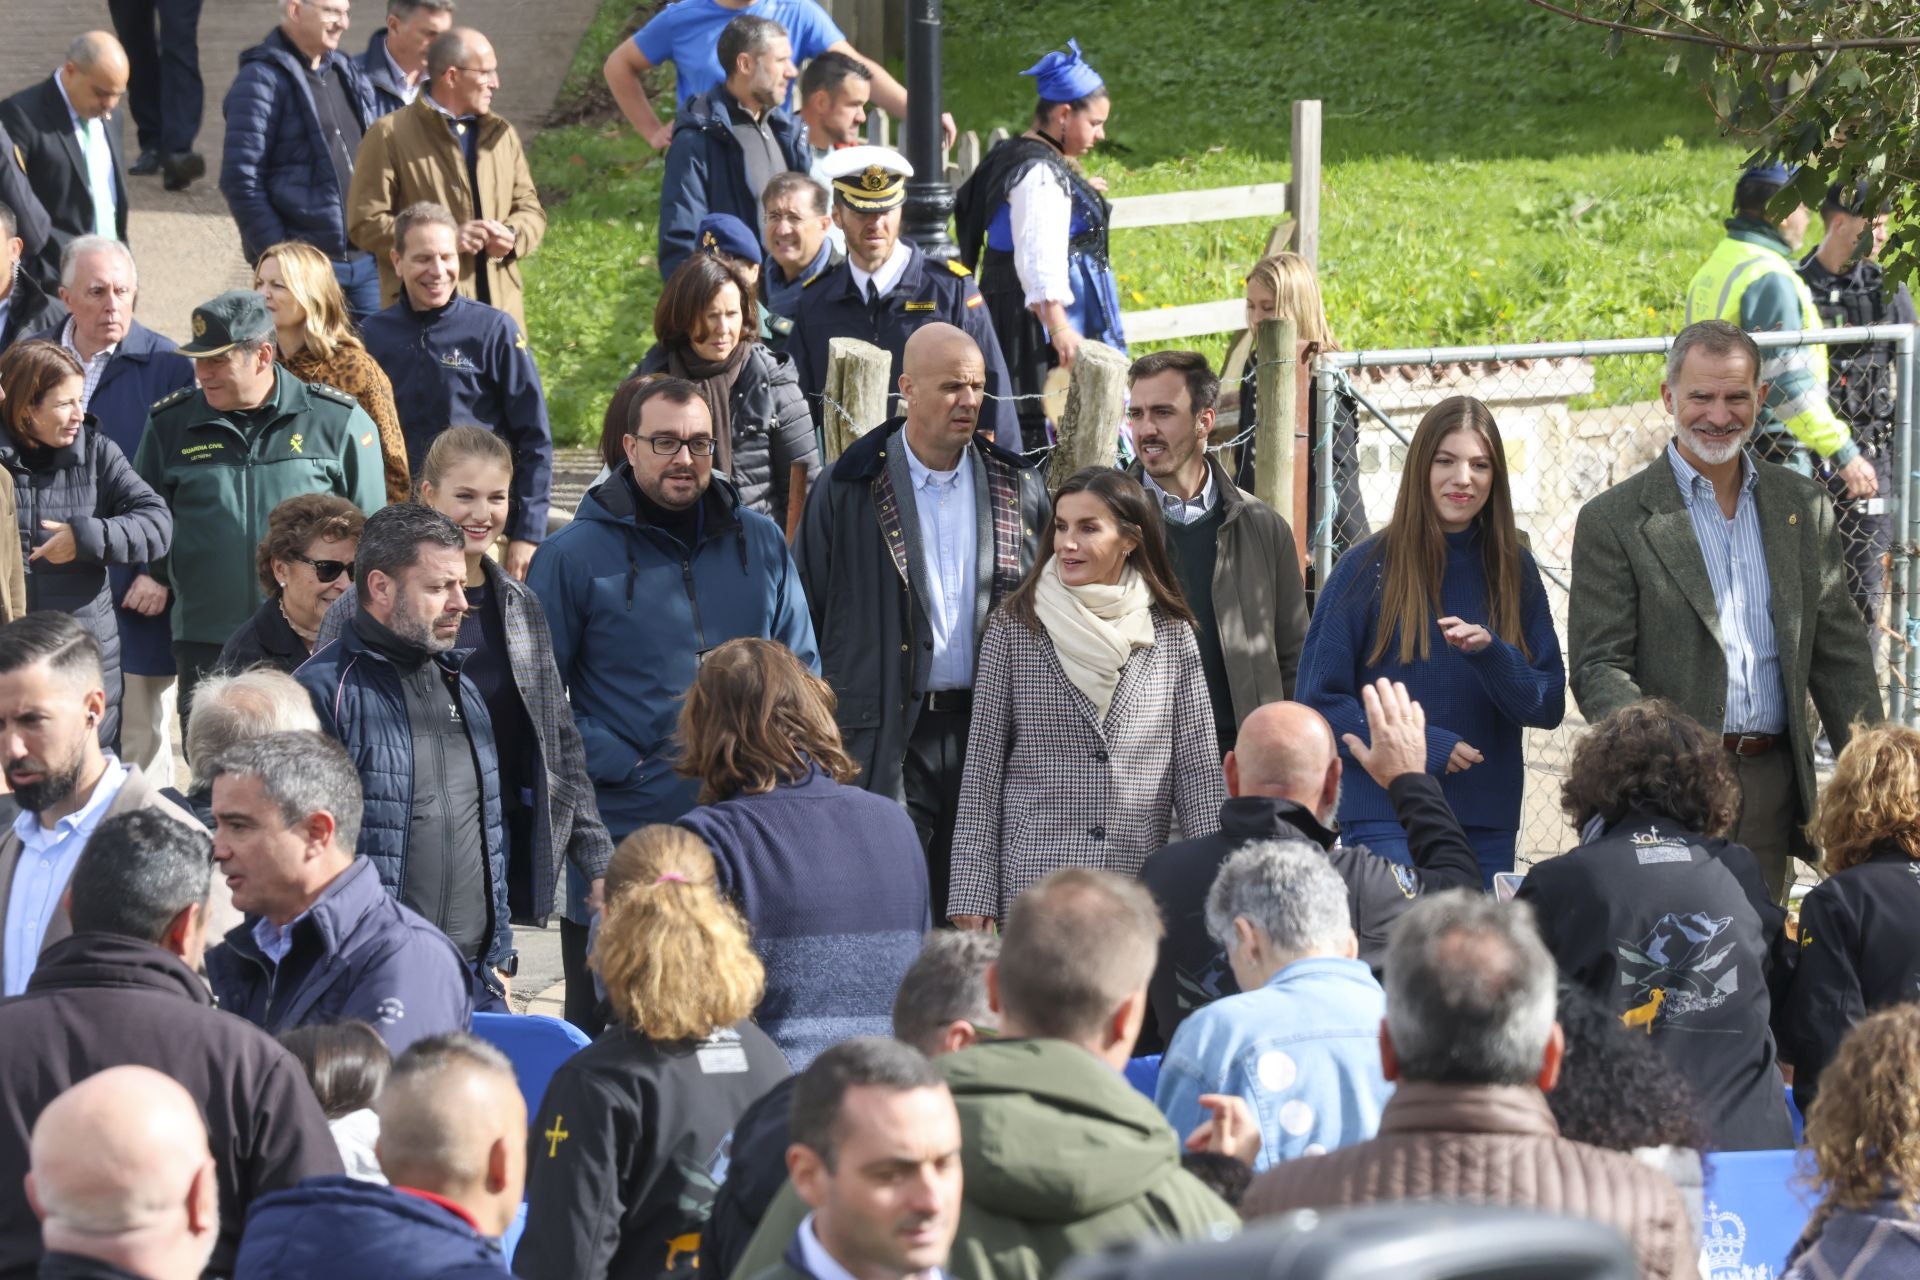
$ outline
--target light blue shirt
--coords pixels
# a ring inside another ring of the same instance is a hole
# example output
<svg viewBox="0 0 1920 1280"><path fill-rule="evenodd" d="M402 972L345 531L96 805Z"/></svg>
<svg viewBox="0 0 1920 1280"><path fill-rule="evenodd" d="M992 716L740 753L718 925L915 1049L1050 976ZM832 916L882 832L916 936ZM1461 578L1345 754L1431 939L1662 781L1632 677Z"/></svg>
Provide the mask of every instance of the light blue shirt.
<svg viewBox="0 0 1920 1280"><path fill-rule="evenodd" d="M1715 602L1727 672L1726 707L1722 733L1776 734L1784 731L1786 702L1771 608L1771 587L1755 494L1758 474L1751 459L1742 453L1742 479L1733 519L1724 517L1711 482L1686 461L1672 443L1667 452L1705 563Z"/></svg>
<svg viewBox="0 0 1920 1280"><path fill-rule="evenodd" d="M796 1240L805 1271L815 1280L856 1280L851 1272L829 1254L819 1240L814 1225L814 1215L810 1212L797 1230ZM944 1280L945 1274L938 1266L913 1275L909 1280Z"/></svg>
<svg viewBox="0 0 1920 1280"><path fill-rule="evenodd" d="M37 963L45 935L59 906L78 859L94 830L128 777L129 769L109 755L106 769L83 808L59 820L50 831L42 827L37 814L22 809L12 828L21 845L8 897L4 929L5 975L3 995L10 997L22 994Z"/></svg>
<svg viewBox="0 0 1920 1280"><path fill-rule="evenodd" d="M1365 962L1337 957L1310 957L1287 964L1259 990L1225 997L1197 1010L1182 1022L1164 1055L1156 1088L1156 1104L1183 1141L1207 1118L1197 1099L1208 1092L1243 1096L1260 1125L1262 1144L1255 1170L1304 1155L1319 1154L1372 1138L1392 1086L1383 1078L1378 1031L1385 1012L1384 994Z"/></svg>
<svg viewBox="0 0 1920 1280"><path fill-rule="evenodd" d="M53 79L67 107L84 163L94 211L94 233L117 240L117 201L115 191L116 176L106 135L106 116L83 120L74 108L57 69Z"/></svg>
<svg viewBox="0 0 1920 1280"><path fill-rule="evenodd" d="M293 944L293 931L308 913L303 911L284 926L277 926L264 916L257 919L252 928L253 937L264 956L276 966L283 962Z"/></svg>
<svg viewBox="0 0 1920 1280"><path fill-rule="evenodd" d="M1192 499L1183 499L1166 492L1143 467L1142 478L1147 489L1158 502L1165 520L1183 526L1204 519L1214 506L1215 486L1212 466L1205 467L1203 487Z"/></svg>
<svg viewBox="0 0 1920 1280"><path fill-rule="evenodd" d="M934 644L928 691L972 688L976 657L973 616L977 566L977 514L972 446L963 453L957 469L937 472L922 464L909 444L906 451L927 578L924 584Z"/></svg>

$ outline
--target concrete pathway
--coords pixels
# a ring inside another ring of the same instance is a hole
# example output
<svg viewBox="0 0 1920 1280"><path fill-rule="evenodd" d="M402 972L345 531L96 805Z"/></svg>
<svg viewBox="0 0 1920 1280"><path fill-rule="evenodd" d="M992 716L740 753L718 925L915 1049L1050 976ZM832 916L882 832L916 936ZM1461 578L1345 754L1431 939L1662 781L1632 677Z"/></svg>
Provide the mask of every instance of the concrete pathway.
<svg viewBox="0 0 1920 1280"><path fill-rule="evenodd" d="M278 6L268 0L206 0L200 24L200 58L207 91L207 109L197 147L208 161L209 175L184 193L166 193L158 176L133 179L129 236L141 273L141 292L137 310L142 322L165 335L180 337L186 334L192 307L219 292L251 284L235 227L217 187L224 123L221 106L243 50L259 42L277 22ZM527 138L545 118L581 36L598 6L596 0L461 0L458 21L484 31L495 44L503 75L495 106ZM0 0L0 97L48 75L59 64L71 39L89 26L112 30L105 2L60 3L56 0ZM352 0L352 23L342 47L357 55L384 23L385 0ZM138 148L124 106L114 114L122 121L129 162Z"/></svg>
<svg viewBox="0 0 1920 1280"><path fill-rule="evenodd" d="M136 313L147 326L176 339L187 335L191 308L220 292L251 285L236 229L217 186L224 126L221 106L243 50L259 42L278 21L278 6L268 0L206 0L200 24L200 53L208 104L198 143L210 174L184 193L166 193L158 176L133 179L129 236L142 279ZM527 139L544 121L584 30L598 8L597 0L460 0L458 21L485 32L495 45L503 77L494 105ZM0 0L0 96L8 95L50 74L60 63L71 40L85 28L112 29L104 0ZM515 984L515 1008L558 1015L561 965L557 927L517 930L523 968ZM352 21L341 47L357 55L384 24L385 0L352 0ZM122 123L129 162L138 148L124 105L115 115Z"/></svg>

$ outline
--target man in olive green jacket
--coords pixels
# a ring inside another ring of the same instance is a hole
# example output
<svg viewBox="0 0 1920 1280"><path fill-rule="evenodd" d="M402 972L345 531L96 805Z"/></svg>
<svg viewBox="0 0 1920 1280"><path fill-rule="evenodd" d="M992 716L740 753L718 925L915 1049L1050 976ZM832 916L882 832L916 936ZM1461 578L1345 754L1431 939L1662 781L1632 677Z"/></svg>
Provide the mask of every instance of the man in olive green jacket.
<svg viewBox="0 0 1920 1280"><path fill-rule="evenodd" d="M1152 1103L1121 1075L1141 1026L1161 930L1157 905L1140 885L1110 873L1073 869L1054 874L1015 900L1003 937L1001 956L987 976L990 999L1002 1018L1001 1037L934 1059L958 1110L962 1134L963 1202L957 1236L945 1273L954 1280L1045 1280L1071 1257L1147 1236L1175 1240L1224 1238L1238 1230L1237 1214L1181 1166L1179 1139ZM741 1280L791 1280L805 1274L785 1256L807 1210L789 1183L775 1199L733 1275Z"/></svg>
<svg viewBox="0 0 1920 1280"><path fill-rule="evenodd" d="M1573 547L1569 624L1571 689L1589 723L1642 698L1663 697L1725 739L1741 794L1741 811L1730 837L1754 851L1776 899L1784 901L1790 856L1813 859L1802 829L1814 811L1816 790L1810 699L1836 752L1845 747L1853 724L1879 721L1883 708L1858 610L1851 604L1834 508L1825 489L1784 467L1756 461L1745 448L1766 390L1758 377L1760 355L1750 336L1725 321L1690 324L1677 338L1661 393L1675 424L1675 441L1645 469L1587 503L1579 515Z"/></svg>
<svg viewBox="0 0 1920 1280"><path fill-rule="evenodd" d="M223 645L263 602L255 556L273 508L288 498L311 493L335 493L370 514L385 504L384 466L377 427L353 397L329 387L303 383L275 363L274 328L259 293L238 290L215 298L193 311L193 339L180 352L194 360L199 385L181 389L154 405L133 462L136 472L165 500L174 517L174 536L168 557L149 570L158 583L176 594L172 635L183 713L200 676L213 667Z"/></svg>

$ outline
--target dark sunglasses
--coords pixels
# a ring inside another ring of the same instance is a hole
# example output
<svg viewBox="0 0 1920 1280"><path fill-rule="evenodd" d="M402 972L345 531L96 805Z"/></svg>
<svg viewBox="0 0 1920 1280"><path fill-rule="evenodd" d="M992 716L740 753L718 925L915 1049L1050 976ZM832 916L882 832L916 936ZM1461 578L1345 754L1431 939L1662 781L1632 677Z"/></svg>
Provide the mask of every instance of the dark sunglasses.
<svg viewBox="0 0 1920 1280"><path fill-rule="evenodd" d="M354 564L350 561L311 559L303 555L295 555L294 559L311 566L314 571L316 579L322 584L332 583L344 573L350 583L354 578Z"/></svg>

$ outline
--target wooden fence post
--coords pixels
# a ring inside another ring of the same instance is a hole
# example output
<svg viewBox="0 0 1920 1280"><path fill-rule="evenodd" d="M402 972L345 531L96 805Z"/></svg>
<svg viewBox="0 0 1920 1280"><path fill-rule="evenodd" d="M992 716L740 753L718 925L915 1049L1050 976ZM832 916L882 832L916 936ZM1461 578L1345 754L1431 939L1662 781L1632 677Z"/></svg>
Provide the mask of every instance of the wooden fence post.
<svg viewBox="0 0 1920 1280"><path fill-rule="evenodd" d="M891 357L883 348L855 339L835 336L828 341L828 367L822 411L824 463L836 460L854 440L889 417Z"/></svg>
<svg viewBox="0 0 1920 1280"><path fill-rule="evenodd" d="M1320 100L1300 100L1292 103L1291 124L1291 171L1288 206L1297 227L1294 239L1295 248L1309 263L1317 266L1321 183L1321 141L1322 105Z"/></svg>
<svg viewBox="0 0 1920 1280"><path fill-rule="evenodd" d="M981 143L977 132L969 130L959 136L948 167L949 181L956 189L970 178L979 165L982 154Z"/></svg>
<svg viewBox="0 0 1920 1280"><path fill-rule="evenodd" d="M1081 341L1071 369L1067 405L1057 425L1058 439L1051 456L1048 477L1049 490L1055 489L1076 471L1089 466L1112 466L1116 458L1119 429L1123 421L1129 359L1118 350L1099 342Z"/></svg>
<svg viewBox="0 0 1920 1280"><path fill-rule="evenodd" d="M878 108L870 108L867 121L867 142L873 146L892 147L892 133L890 116L883 110Z"/></svg>
<svg viewBox="0 0 1920 1280"><path fill-rule="evenodd" d="M1257 398L1255 496L1282 515L1293 511L1295 448L1297 425L1296 366L1297 324L1291 316L1261 322L1257 329L1254 351Z"/></svg>

